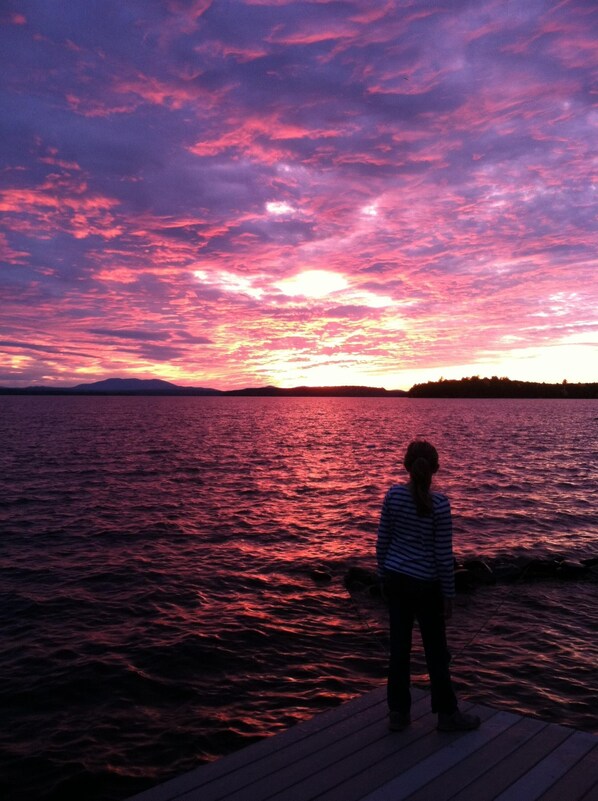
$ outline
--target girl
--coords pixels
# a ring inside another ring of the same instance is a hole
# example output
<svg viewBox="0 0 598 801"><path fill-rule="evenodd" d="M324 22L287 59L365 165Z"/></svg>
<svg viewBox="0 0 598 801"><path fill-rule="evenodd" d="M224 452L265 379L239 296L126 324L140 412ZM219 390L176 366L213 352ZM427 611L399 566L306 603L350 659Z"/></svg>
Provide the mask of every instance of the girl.
<svg viewBox="0 0 598 801"><path fill-rule="evenodd" d="M476 729L480 724L480 718L459 711L449 672L450 653L447 648L445 622L452 615L452 600L455 594L452 542L452 524L449 500L444 494L430 491L433 474L439 470L438 452L426 440L416 440L410 443L404 458L404 465L410 476L409 483L393 485L385 496L379 524L376 550L379 574L382 580L389 610L390 632L390 661L387 687L390 729L397 732L410 725L410 658L414 620L419 624L431 686L432 711L438 714L438 729L442 731L464 731Z"/></svg>

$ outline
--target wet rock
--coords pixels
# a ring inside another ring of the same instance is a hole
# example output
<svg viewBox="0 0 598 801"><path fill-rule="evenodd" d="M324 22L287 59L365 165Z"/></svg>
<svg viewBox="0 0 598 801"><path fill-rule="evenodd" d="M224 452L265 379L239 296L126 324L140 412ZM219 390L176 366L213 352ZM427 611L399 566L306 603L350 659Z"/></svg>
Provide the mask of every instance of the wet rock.
<svg viewBox="0 0 598 801"><path fill-rule="evenodd" d="M598 566L598 557L590 557L592 558L588 558L580 560L582 565L583 565L589 568Z"/></svg>
<svg viewBox="0 0 598 801"><path fill-rule="evenodd" d="M463 563L463 568L469 572L476 583L487 585L492 585L496 583L496 578L492 569L484 560L472 559L473 560L468 560Z"/></svg>
<svg viewBox="0 0 598 801"><path fill-rule="evenodd" d="M344 579L344 583L347 589L352 590L369 588L379 585L379 578L375 572L359 567L351 567L347 572Z"/></svg>
<svg viewBox="0 0 598 801"><path fill-rule="evenodd" d="M562 560L544 560L536 559L530 561L523 569L521 575L521 579L552 578L557 578L562 564Z"/></svg>
<svg viewBox="0 0 598 801"><path fill-rule="evenodd" d="M320 583L328 583L332 580L332 576L326 569L322 568L314 568L311 572L311 577L315 582Z"/></svg>
<svg viewBox="0 0 598 801"><path fill-rule="evenodd" d="M574 564L562 562L558 571L558 577L567 580L574 580L584 578L590 573L590 567L583 564Z"/></svg>
<svg viewBox="0 0 598 801"><path fill-rule="evenodd" d="M522 573L522 566L514 563L504 563L496 566L495 565L494 572L495 577L498 582L511 583L520 580Z"/></svg>
<svg viewBox="0 0 598 801"><path fill-rule="evenodd" d="M468 570L464 568L457 568L454 573L455 581L455 589L457 593L471 593L475 588L475 579L472 573Z"/></svg>

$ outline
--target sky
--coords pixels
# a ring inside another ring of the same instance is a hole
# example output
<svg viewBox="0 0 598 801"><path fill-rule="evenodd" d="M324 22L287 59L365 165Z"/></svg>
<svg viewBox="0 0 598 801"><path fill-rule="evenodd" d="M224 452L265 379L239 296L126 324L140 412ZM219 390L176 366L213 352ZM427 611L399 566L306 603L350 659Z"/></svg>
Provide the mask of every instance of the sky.
<svg viewBox="0 0 598 801"><path fill-rule="evenodd" d="M598 8L594 0L219 0L2 0L0 7L0 386L70 386L111 377L161 378L182 385L232 389L250 386L358 385L406 389L418 382L475 375L550 382L598 381L598 233L596 183L598 128Z"/></svg>

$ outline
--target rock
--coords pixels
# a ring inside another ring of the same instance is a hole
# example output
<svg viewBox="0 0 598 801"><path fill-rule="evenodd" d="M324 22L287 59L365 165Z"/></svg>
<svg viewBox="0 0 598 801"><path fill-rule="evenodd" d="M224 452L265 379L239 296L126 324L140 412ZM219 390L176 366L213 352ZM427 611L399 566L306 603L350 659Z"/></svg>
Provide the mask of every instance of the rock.
<svg viewBox="0 0 598 801"><path fill-rule="evenodd" d="M468 570L477 583L487 585L492 585L496 583L496 578L492 569L484 560L472 559L473 560L468 560L463 563L463 568Z"/></svg>
<svg viewBox="0 0 598 801"><path fill-rule="evenodd" d="M543 560L538 559L532 560L523 568L521 575L521 579L550 578L557 578L562 562L561 560Z"/></svg>
<svg viewBox="0 0 598 801"><path fill-rule="evenodd" d="M347 589L361 589L367 587L371 587L379 584L379 580L378 575L374 572L363 568L355 567L351 567L347 572L344 579L344 583Z"/></svg>
<svg viewBox="0 0 598 801"><path fill-rule="evenodd" d="M457 568L454 573L455 581L455 588L457 593L468 593L473 591L475 587L475 581L473 576L470 571L464 568Z"/></svg>
<svg viewBox="0 0 598 801"><path fill-rule="evenodd" d="M586 577L590 572L590 567L583 564L574 564L562 562L558 571L558 577L567 580L574 580Z"/></svg>
<svg viewBox="0 0 598 801"><path fill-rule="evenodd" d="M322 583L328 583L332 580L332 576L326 569L322 568L314 568L311 572L311 577L315 582Z"/></svg>
<svg viewBox="0 0 598 801"><path fill-rule="evenodd" d="M598 557L590 557L592 558L588 558L580 560L582 565L583 565L589 568L598 566Z"/></svg>
<svg viewBox="0 0 598 801"><path fill-rule="evenodd" d="M494 572L496 580L500 582L511 583L519 580L522 574L522 566L512 563L504 563L495 567Z"/></svg>

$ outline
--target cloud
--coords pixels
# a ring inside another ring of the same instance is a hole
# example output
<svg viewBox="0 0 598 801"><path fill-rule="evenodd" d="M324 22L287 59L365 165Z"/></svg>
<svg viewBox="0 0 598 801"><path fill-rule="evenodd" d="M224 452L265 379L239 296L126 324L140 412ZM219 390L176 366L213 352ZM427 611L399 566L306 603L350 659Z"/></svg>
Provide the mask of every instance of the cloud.
<svg viewBox="0 0 598 801"><path fill-rule="evenodd" d="M587 310L596 307L596 192L593 169L597 120L591 89L596 63L589 2L507 4L458 0L450 4L349 1L337 3L276 0L184 1L103 6L32 0L24 13L9 5L0 32L3 80L0 138L3 160L0 188L3 317L0 332L7 355L0 368L18 383L36 376L59 383L126 372L222 386L311 381L328 374L397 385L397 374L489 363L521 367L534 359L549 371L549 350L568 348L571 365L588 354L575 332L592 335Z"/></svg>

